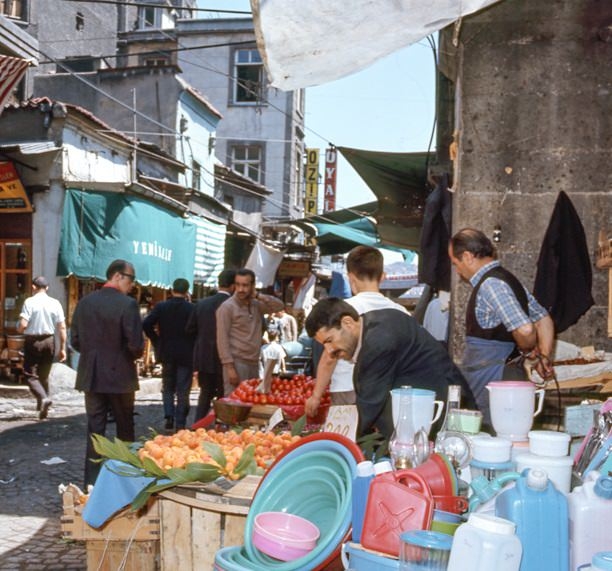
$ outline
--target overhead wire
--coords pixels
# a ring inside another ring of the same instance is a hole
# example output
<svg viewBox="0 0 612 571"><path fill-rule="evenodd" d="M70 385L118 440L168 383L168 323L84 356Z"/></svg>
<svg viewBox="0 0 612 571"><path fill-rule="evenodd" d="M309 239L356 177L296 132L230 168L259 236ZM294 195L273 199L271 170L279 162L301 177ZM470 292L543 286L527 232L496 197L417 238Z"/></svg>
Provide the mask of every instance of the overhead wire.
<svg viewBox="0 0 612 571"><path fill-rule="evenodd" d="M198 8L175 6L170 4L166 5L158 3L136 2L117 0L62 0L68 2L88 3L99 4L108 4L127 7L140 7L163 8L170 10L176 10L192 12L224 13L250 15L251 11L204 8Z"/></svg>

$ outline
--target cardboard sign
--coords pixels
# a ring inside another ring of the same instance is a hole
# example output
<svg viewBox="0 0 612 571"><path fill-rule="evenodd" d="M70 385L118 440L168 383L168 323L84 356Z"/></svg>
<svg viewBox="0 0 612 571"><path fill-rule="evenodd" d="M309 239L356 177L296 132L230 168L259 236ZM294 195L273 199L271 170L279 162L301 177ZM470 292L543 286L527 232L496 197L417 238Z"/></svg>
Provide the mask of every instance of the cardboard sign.
<svg viewBox="0 0 612 571"><path fill-rule="evenodd" d="M341 405L339 406L331 406L328 413L326 420L323 427L323 431L335 433L345 436L354 442L356 438L358 418L358 414L356 405Z"/></svg>
<svg viewBox="0 0 612 571"><path fill-rule="evenodd" d="M269 420L265 430L267 432L271 430L281 422L285 419L281 408L277 408L272 415Z"/></svg>

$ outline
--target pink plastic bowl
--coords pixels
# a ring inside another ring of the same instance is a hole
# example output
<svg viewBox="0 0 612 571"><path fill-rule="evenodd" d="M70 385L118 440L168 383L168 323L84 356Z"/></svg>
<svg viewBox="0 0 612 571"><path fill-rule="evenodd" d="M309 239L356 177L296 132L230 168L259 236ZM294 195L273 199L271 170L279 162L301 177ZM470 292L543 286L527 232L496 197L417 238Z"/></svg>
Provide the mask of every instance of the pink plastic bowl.
<svg viewBox="0 0 612 571"><path fill-rule="evenodd" d="M284 561L290 561L305 556L316 547L320 532L317 526L304 518L284 512L262 512L255 517L254 522L252 539L255 547L271 557Z"/></svg>

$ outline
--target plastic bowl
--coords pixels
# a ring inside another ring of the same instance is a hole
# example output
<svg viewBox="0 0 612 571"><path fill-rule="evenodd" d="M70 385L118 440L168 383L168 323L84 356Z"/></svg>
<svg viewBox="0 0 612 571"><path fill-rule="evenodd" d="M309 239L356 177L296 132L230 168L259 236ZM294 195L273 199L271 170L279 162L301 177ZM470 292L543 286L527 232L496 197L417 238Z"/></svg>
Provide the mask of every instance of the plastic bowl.
<svg viewBox="0 0 612 571"><path fill-rule="evenodd" d="M284 561L290 561L306 555L315 548L320 532L317 526L305 518L284 512L261 512L254 519L252 543L261 551L274 558Z"/></svg>

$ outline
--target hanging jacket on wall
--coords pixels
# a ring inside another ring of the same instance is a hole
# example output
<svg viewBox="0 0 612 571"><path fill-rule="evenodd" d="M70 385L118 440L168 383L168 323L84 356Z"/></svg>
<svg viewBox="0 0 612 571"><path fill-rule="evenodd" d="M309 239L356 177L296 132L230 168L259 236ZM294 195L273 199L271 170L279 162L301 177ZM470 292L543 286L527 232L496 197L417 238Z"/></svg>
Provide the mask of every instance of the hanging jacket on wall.
<svg viewBox="0 0 612 571"><path fill-rule="evenodd" d="M577 322L582 315L593 305L591 260L582 223L571 201L565 192L560 191L541 248L537 265L537 272L534 285L534 296L549 312L554 322L556 333L561 332Z"/></svg>

